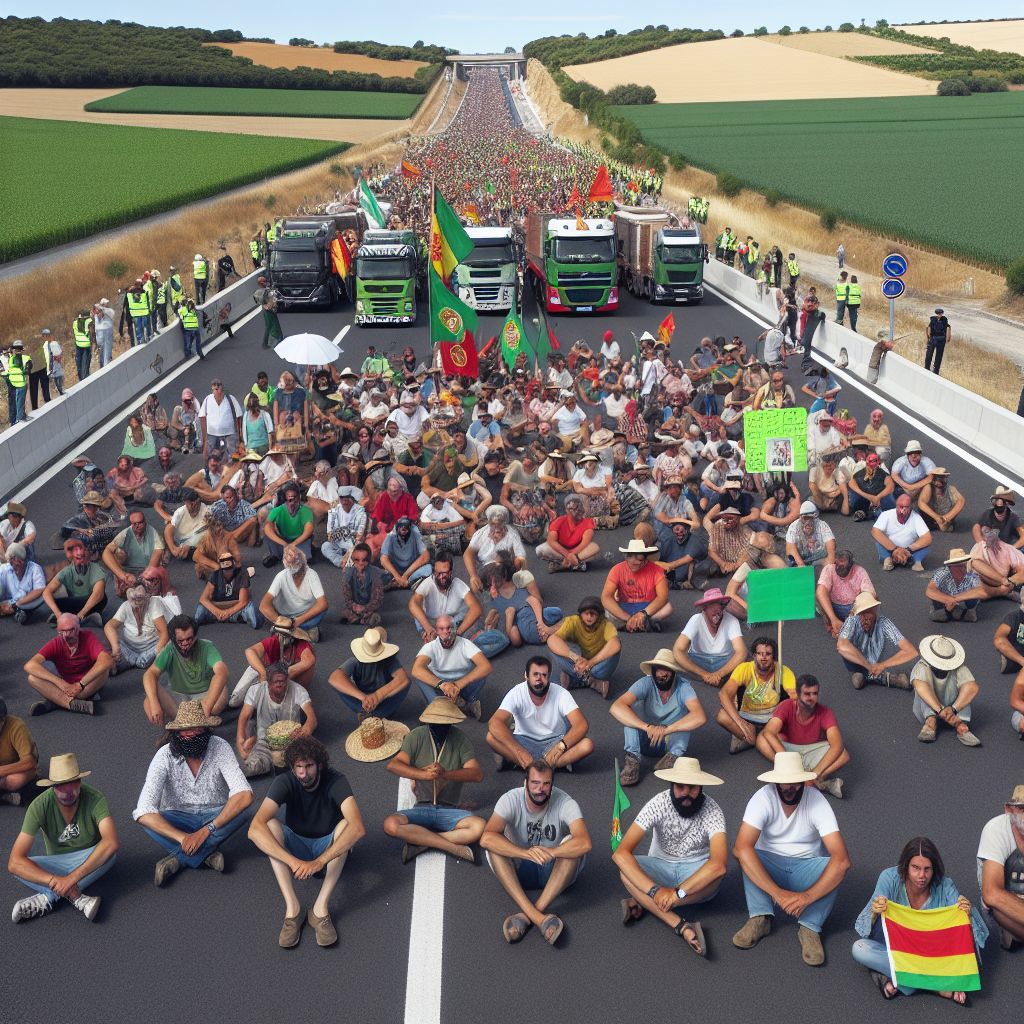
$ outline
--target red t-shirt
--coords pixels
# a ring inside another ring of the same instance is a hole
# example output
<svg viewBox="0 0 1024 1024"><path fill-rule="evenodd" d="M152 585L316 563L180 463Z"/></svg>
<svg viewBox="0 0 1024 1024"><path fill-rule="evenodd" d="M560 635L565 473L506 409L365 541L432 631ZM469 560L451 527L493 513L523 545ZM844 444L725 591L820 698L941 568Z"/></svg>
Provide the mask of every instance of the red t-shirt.
<svg viewBox="0 0 1024 1024"><path fill-rule="evenodd" d="M573 550L581 544L585 531L597 529L594 519L584 518L574 524L570 516L564 515L555 519L549 528L555 532L557 542L566 549Z"/></svg>
<svg viewBox="0 0 1024 1024"><path fill-rule="evenodd" d="M268 666L282 658L280 641L277 635L272 635L261 640L260 642L264 650L265 662ZM310 644L302 640L297 640L292 644L290 656L287 660L288 664L294 664L300 661L305 651L310 648Z"/></svg>
<svg viewBox="0 0 1024 1024"><path fill-rule="evenodd" d="M655 598L657 585L664 576L664 572L655 562L647 562L638 573L633 574L625 561L615 565L609 573L609 577L616 585L619 604L648 604Z"/></svg>
<svg viewBox="0 0 1024 1024"><path fill-rule="evenodd" d="M93 667L98 657L106 651L95 634L83 628L79 635L78 647L72 655L64 638L57 636L47 642L39 652L44 661L52 662L61 678L70 683L78 683Z"/></svg>
<svg viewBox="0 0 1024 1024"><path fill-rule="evenodd" d="M818 743L826 740L826 733L829 728L837 726L837 722L833 712L829 707L820 704L816 706L814 714L806 724L797 719L797 700L787 699L780 702L772 713L772 717L779 719L782 723L780 738L792 744L801 745Z"/></svg>

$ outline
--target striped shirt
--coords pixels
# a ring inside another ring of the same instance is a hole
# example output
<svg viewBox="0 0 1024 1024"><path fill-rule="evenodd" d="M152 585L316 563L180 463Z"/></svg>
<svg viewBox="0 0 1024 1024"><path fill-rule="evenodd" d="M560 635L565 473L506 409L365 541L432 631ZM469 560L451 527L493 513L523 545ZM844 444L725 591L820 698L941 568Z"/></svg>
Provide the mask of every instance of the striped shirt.
<svg viewBox="0 0 1024 1024"><path fill-rule="evenodd" d="M878 613L873 629L868 633L863 629L858 615L852 614L845 621L839 633L839 639L849 640L870 663L882 662L886 641L890 642L897 650L905 639L891 619Z"/></svg>
<svg viewBox="0 0 1024 1024"><path fill-rule="evenodd" d="M975 571L969 570L965 573L961 581L957 583L949 567L943 564L932 576L932 581L942 593L952 596L957 595L981 585L980 577Z"/></svg>

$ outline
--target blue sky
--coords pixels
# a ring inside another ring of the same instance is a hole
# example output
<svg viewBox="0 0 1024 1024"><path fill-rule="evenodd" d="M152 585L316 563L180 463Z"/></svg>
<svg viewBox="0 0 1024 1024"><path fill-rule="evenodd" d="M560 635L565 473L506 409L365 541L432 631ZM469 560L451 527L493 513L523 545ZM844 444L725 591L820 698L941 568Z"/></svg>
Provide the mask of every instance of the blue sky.
<svg viewBox="0 0 1024 1024"><path fill-rule="evenodd" d="M269 36L282 43L295 36L309 38L319 43L341 39L369 39L407 45L419 39L474 52L500 50L509 45L518 47L538 36L585 32L593 36L612 28L622 32L649 24L750 31L763 24L773 31L787 22L795 29L803 23L815 28L864 19L870 24L882 17L891 23L963 18L964 4L950 0L914 0L896 6L871 0L851 10L846 4L810 12L804 4L767 4L741 0L713 12L688 4L651 0L636 12L623 14L624 4L600 0L559 0L522 0L501 11L492 4L454 3L440 4L395 0L383 8L366 2L347 3L334 17L324 17L322 6L310 4L303 10L271 0L251 0L246 4L213 11L208 1L182 0L172 5L141 6L126 0L111 0L89 6L87 14L79 3L8 0L5 13L24 17L114 19L157 25L181 25L236 29L249 36ZM975 18L1020 17L1020 0L995 0L969 12Z"/></svg>

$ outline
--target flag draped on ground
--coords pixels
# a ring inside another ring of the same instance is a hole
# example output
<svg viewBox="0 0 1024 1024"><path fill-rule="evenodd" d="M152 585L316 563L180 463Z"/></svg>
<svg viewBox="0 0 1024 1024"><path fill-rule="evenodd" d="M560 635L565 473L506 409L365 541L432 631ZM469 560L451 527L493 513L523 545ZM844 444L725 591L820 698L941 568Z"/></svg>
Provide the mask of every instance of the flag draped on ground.
<svg viewBox="0 0 1024 1024"><path fill-rule="evenodd" d="M474 311L450 292L432 266L428 266L430 308L431 342L438 345L444 374L474 377L479 376L479 367L474 335L478 326L478 318Z"/></svg>
<svg viewBox="0 0 1024 1024"><path fill-rule="evenodd" d="M970 917L956 906L931 910L917 910L889 901L882 922L889 956L891 976L895 985L935 991L976 991L981 987Z"/></svg>
<svg viewBox="0 0 1024 1024"><path fill-rule="evenodd" d="M612 187L607 168L603 163L598 168L592 185L591 186L588 197L591 202L610 202L612 199Z"/></svg>
<svg viewBox="0 0 1024 1024"><path fill-rule="evenodd" d="M455 266L469 255L473 248L473 244L454 211L435 186L433 194L433 203L431 221L430 259L434 270L447 286Z"/></svg>
<svg viewBox="0 0 1024 1024"><path fill-rule="evenodd" d="M619 782L619 763L615 758L614 767L614 792L613 811L611 827L611 849L613 853L621 842L623 835L621 819L623 812L630 807L630 802Z"/></svg>
<svg viewBox="0 0 1024 1024"><path fill-rule="evenodd" d="M360 178L358 187L359 205L366 215L370 227L382 229L386 226L384 217L376 199L364 179Z"/></svg>
<svg viewBox="0 0 1024 1024"><path fill-rule="evenodd" d="M503 360L509 370L513 369L518 355L522 352L526 354L528 361L534 357L534 352L526 335L521 321L512 307L501 330L501 352Z"/></svg>
<svg viewBox="0 0 1024 1024"><path fill-rule="evenodd" d="M676 328L673 314L671 310L659 325L658 332L658 341L669 345Z"/></svg>

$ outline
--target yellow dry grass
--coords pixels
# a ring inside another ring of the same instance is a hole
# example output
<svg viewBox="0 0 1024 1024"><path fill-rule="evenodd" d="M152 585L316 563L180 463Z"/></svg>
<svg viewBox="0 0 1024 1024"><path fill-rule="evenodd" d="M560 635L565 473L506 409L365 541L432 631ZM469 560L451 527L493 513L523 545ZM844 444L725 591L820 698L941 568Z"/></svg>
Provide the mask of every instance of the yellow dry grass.
<svg viewBox="0 0 1024 1024"><path fill-rule="evenodd" d="M236 56L248 58L255 64L268 67L293 69L297 67L306 67L322 69L329 71L346 71L378 74L384 77L396 77L411 78L418 69L426 63L414 60L401 60L393 61L356 54L336 53L331 48L313 47L294 47L282 44L243 42L239 43L214 43L210 44L229 50Z"/></svg>
<svg viewBox="0 0 1024 1024"><path fill-rule="evenodd" d="M895 27L910 34L938 38L947 37L954 43L980 49L987 49L1024 54L1024 19L1011 21L969 22L929 25L900 25Z"/></svg>
<svg viewBox="0 0 1024 1024"><path fill-rule="evenodd" d="M564 68L575 80L584 80L606 91L616 85L631 83L654 86L660 103L925 95L934 95L935 82L823 54L782 47L759 39L747 37L678 45L620 58Z"/></svg>
<svg viewBox="0 0 1024 1024"><path fill-rule="evenodd" d="M795 49L841 58L864 56L923 53L934 53L934 50L857 32L814 32L804 34L796 33L785 36L775 34L761 37L766 41Z"/></svg>

